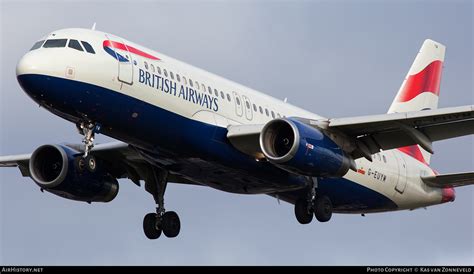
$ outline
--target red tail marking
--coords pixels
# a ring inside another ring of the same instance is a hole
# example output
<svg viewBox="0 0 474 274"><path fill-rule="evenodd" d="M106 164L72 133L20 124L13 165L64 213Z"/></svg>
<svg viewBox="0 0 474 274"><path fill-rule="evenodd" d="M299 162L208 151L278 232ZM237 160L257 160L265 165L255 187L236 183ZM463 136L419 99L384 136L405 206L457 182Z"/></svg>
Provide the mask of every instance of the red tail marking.
<svg viewBox="0 0 474 274"><path fill-rule="evenodd" d="M411 146L407 146L399 148L397 149L400 151L416 159L424 164L428 166L429 165L425 160L423 156L421 151L417 145L413 145Z"/></svg>
<svg viewBox="0 0 474 274"><path fill-rule="evenodd" d="M397 101L400 102L406 102L414 98L420 94L424 92L430 92L438 96L439 94L440 83L443 63L440 60L434 61L417 74L409 76Z"/></svg>

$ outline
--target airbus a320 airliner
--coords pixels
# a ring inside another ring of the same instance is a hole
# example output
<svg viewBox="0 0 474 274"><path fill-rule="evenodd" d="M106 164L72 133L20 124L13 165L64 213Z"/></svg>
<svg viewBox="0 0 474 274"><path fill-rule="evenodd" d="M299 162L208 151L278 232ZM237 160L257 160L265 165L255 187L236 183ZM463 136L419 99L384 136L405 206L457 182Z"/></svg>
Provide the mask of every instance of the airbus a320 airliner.
<svg viewBox="0 0 474 274"><path fill-rule="evenodd" d="M354 213L361 214L412 209L455 201L454 187L474 184L474 172L440 175L429 166L434 141L474 134L473 105L437 109L446 46L431 40L425 41L386 114L344 118L325 118L187 64L114 35L90 29L63 29L51 33L38 41L18 62L16 72L19 85L35 102L52 113L75 124L83 138L81 144L45 144L29 154L0 157L0 167L19 167L23 176L31 177L40 189L68 199L85 202L109 202L115 198L120 188L117 179L128 178L139 187L142 181L156 203L156 211L145 216L143 222L144 234L151 240L163 235L176 238L180 231L180 219L174 211L165 211L164 196L168 182L206 186L228 192L242 194L266 194L293 204L297 221L302 224L309 224L314 217L321 222L329 221L333 213ZM94 135L101 133L120 141L94 145Z"/></svg>

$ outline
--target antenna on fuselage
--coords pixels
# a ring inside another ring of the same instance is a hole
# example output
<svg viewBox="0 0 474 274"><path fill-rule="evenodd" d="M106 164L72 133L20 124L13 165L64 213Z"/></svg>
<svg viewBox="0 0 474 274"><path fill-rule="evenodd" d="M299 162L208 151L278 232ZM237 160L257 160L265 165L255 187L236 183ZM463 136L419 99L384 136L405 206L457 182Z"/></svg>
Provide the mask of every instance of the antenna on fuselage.
<svg viewBox="0 0 474 274"><path fill-rule="evenodd" d="M285 97L284 99L284 103L287 103L287 99L289 98Z"/></svg>
<svg viewBox="0 0 474 274"><path fill-rule="evenodd" d="M90 29L95 30L96 28L96 22L94 22L92 28Z"/></svg>

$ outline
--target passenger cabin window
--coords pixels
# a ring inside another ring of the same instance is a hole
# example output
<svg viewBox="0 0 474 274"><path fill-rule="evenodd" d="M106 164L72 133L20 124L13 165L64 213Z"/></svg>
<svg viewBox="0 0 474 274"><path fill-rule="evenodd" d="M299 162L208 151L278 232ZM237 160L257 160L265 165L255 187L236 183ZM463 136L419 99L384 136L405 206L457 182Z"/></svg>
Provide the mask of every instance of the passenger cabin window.
<svg viewBox="0 0 474 274"><path fill-rule="evenodd" d="M181 79L179 74L176 74L176 77L179 82L181 82Z"/></svg>
<svg viewBox="0 0 474 274"><path fill-rule="evenodd" d="M154 74L155 71L155 68L153 64L150 64L151 70Z"/></svg>
<svg viewBox="0 0 474 274"><path fill-rule="evenodd" d="M83 51L83 50L79 42L76 40L71 39L70 41L69 39L68 47L71 48L75 49L79 51Z"/></svg>
<svg viewBox="0 0 474 274"><path fill-rule="evenodd" d="M385 163L387 163L386 156L384 155L382 155L383 161Z"/></svg>
<svg viewBox="0 0 474 274"><path fill-rule="evenodd" d="M257 108L255 104L253 104L253 109L256 113L257 112Z"/></svg>
<svg viewBox="0 0 474 274"><path fill-rule="evenodd" d="M189 79L189 83L192 88L193 86L193 80L191 79Z"/></svg>
<svg viewBox="0 0 474 274"><path fill-rule="evenodd" d="M214 89L215 96L218 97L219 95L219 94L217 90L218 89Z"/></svg>
<svg viewBox="0 0 474 274"><path fill-rule="evenodd" d="M163 73L165 77L168 77L168 74L166 69L163 69Z"/></svg>
<svg viewBox="0 0 474 274"><path fill-rule="evenodd" d="M275 118L275 115L274 111L271 111L272 118Z"/></svg>
<svg viewBox="0 0 474 274"><path fill-rule="evenodd" d="M40 48L43 44L45 40L41 40L41 41L36 42L32 47L30 50L30 51L33 50Z"/></svg>
<svg viewBox="0 0 474 274"><path fill-rule="evenodd" d="M95 54L95 52L93 48L88 42L82 41L81 42L86 51L89 53Z"/></svg>
<svg viewBox="0 0 474 274"><path fill-rule="evenodd" d="M174 79L174 75L173 72L170 71L170 73L169 71L171 79L175 80Z"/></svg>
<svg viewBox="0 0 474 274"><path fill-rule="evenodd" d="M269 112L268 109L265 108L265 112L267 116L269 116Z"/></svg>
<svg viewBox="0 0 474 274"><path fill-rule="evenodd" d="M196 81L195 80L196 88L199 90L200 87L198 82Z"/></svg>
<svg viewBox="0 0 474 274"><path fill-rule="evenodd" d="M45 48L54 48L65 47L67 42L67 39L49 39L51 40L47 40L43 46Z"/></svg>
<svg viewBox="0 0 474 274"><path fill-rule="evenodd" d="M156 68L156 69L159 75L160 74L161 76L161 69L158 65Z"/></svg>
<svg viewBox="0 0 474 274"><path fill-rule="evenodd" d="M227 92L226 97L227 95L227 99L230 103L231 102L231 98L229 94Z"/></svg>
<svg viewBox="0 0 474 274"><path fill-rule="evenodd" d="M183 81L186 86L187 84L187 82L186 77L183 76L182 79L183 77Z"/></svg>
<svg viewBox="0 0 474 274"><path fill-rule="evenodd" d="M147 71L149 68L148 64L145 60L144 65L144 66L146 69Z"/></svg>
<svg viewBox="0 0 474 274"><path fill-rule="evenodd" d="M236 101L237 105L240 105L240 101L238 97L236 97Z"/></svg>
<svg viewBox="0 0 474 274"><path fill-rule="evenodd" d="M201 84L203 92L204 91L205 93L206 89L204 84L203 84Z"/></svg>
<svg viewBox="0 0 474 274"><path fill-rule="evenodd" d="M263 110L261 106L259 106L259 110L261 114L263 114Z"/></svg>
<svg viewBox="0 0 474 274"><path fill-rule="evenodd" d="M248 101L245 101L246 107L246 108L250 109L250 105Z"/></svg>
<svg viewBox="0 0 474 274"><path fill-rule="evenodd" d="M208 87L208 91L212 96L212 89L209 85Z"/></svg>
<svg viewBox="0 0 474 274"><path fill-rule="evenodd" d="M220 91L221 98L224 99L225 99L225 95L224 95L223 91Z"/></svg>

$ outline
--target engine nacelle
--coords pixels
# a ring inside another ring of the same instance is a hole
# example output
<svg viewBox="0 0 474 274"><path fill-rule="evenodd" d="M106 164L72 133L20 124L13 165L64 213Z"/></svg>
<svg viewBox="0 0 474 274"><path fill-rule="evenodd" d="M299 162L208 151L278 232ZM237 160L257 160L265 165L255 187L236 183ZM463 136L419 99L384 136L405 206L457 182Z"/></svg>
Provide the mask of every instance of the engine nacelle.
<svg viewBox="0 0 474 274"><path fill-rule="evenodd" d="M340 177L346 174L351 165L352 159L348 157L340 147L321 131L297 120L285 118L279 118L268 122L263 128L260 135L260 146L266 158L272 163L283 169L300 175L334 177Z"/></svg>
<svg viewBox="0 0 474 274"><path fill-rule="evenodd" d="M79 168L77 162L80 158L81 153L66 146L58 145L43 145L35 150L30 158L29 167L31 178L43 189L61 197L73 200L91 202L108 202L114 199L118 193L119 186L117 180L109 175L108 173L99 169L94 172L90 172L85 168Z"/></svg>

